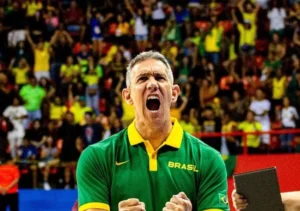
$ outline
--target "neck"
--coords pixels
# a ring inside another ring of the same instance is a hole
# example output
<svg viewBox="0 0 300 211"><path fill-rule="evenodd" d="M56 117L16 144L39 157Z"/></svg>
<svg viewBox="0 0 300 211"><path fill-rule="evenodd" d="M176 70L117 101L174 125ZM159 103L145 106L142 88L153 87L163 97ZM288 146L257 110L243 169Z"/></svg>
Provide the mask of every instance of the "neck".
<svg viewBox="0 0 300 211"><path fill-rule="evenodd" d="M143 121L139 121L137 117L135 126L137 130L141 136L144 140L148 140L151 144L155 151L167 138L171 132L172 128L172 124L169 117L166 121L158 123L153 121L152 123L147 122Z"/></svg>

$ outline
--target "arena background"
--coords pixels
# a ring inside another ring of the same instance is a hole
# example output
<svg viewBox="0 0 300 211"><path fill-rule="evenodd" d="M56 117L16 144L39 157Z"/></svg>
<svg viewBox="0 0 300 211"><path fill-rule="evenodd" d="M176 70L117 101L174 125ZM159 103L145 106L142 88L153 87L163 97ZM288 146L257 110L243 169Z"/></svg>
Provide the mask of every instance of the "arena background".
<svg viewBox="0 0 300 211"><path fill-rule="evenodd" d="M52 189L46 192L48 181L43 181L44 168L39 169L38 184L33 185L30 166L21 165L20 198L20 211L57 210L70 210L77 197L76 186L72 179L68 181L63 171L67 168L69 177L74 171L74 164L84 148L121 130L134 118L133 108L122 101L120 91L125 85L125 73L128 62L138 53L145 50L156 50L164 54L172 67L175 82L180 85L182 92L177 104L172 105L171 114L179 120L183 128L201 139L206 132L217 134L220 137L237 129L238 125L247 122L246 114L250 108L257 111L257 107L250 105L262 96L270 108L265 120L255 121L261 130L266 132L271 131L268 142L255 147L255 151L258 155L243 153L240 143L243 139L237 138L232 146L232 139L222 138L223 145L221 151L228 171L229 201L233 186L232 181L232 174L276 166L281 191L300 191L300 147L299 132L282 133L282 129L290 128L286 124L286 117L292 128L300 128L295 113L300 110L300 0L97 0L0 0L0 159L12 155L19 164L23 162L37 165L54 158L54 154L42 159L40 149L52 143L51 149L59 153L60 164L53 167L49 181ZM22 129L21 137L35 144L37 156L29 159L21 139L18 143L11 141L8 132L12 130L12 123L15 118L15 112L3 112L8 108L12 109L13 98L18 99L23 109L30 113L30 118L20 120ZM38 91L28 92L31 81L37 79ZM288 108L294 110L286 115L283 105L283 98L290 103ZM213 137L207 136L204 141L216 148L220 147L212 144ZM68 125L70 114L74 117L72 124ZM35 96L39 91L43 96ZM17 156L13 151L21 151ZM91 130L94 135L91 142ZM68 129L64 126L75 126Z"/></svg>

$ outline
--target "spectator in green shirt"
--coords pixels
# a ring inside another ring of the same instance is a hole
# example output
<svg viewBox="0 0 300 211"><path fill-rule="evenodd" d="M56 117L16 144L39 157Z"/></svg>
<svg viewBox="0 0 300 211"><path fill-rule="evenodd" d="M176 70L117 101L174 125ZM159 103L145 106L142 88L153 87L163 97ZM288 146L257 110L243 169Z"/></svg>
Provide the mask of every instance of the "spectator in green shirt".
<svg viewBox="0 0 300 211"><path fill-rule="evenodd" d="M25 102L24 106L28 113L28 118L26 122L25 120L25 128L27 129L32 121L36 119L40 119L42 118L41 109L41 105L42 101L46 95L46 94L43 88L38 85L37 82L36 78L32 75L30 76L29 77L29 84L23 86L19 93L19 94Z"/></svg>

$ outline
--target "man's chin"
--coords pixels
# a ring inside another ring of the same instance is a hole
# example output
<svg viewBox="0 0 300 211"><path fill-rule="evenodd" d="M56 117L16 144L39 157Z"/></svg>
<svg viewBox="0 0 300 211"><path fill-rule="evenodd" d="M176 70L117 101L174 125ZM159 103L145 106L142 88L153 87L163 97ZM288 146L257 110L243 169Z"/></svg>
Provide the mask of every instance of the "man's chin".
<svg viewBox="0 0 300 211"><path fill-rule="evenodd" d="M151 110L147 109L147 112L146 110L148 118L155 120L160 119L162 119L163 115L162 117L162 113L160 109L156 110Z"/></svg>

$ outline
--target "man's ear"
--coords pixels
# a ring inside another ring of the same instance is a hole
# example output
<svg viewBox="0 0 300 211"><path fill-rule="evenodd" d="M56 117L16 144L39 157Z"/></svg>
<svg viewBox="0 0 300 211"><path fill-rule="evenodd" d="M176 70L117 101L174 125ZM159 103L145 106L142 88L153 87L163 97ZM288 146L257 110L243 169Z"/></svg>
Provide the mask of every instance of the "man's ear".
<svg viewBox="0 0 300 211"><path fill-rule="evenodd" d="M122 91L122 97L126 102L127 104L132 105L133 105L133 102L131 98L130 89L128 88L124 88Z"/></svg>
<svg viewBox="0 0 300 211"><path fill-rule="evenodd" d="M180 93L180 87L177 85L173 85L172 90L172 98L171 102L174 103L176 102Z"/></svg>

